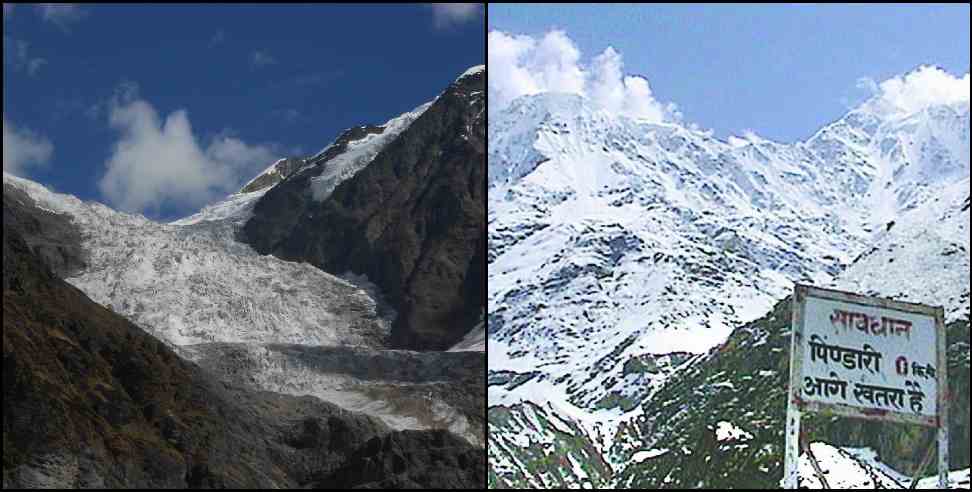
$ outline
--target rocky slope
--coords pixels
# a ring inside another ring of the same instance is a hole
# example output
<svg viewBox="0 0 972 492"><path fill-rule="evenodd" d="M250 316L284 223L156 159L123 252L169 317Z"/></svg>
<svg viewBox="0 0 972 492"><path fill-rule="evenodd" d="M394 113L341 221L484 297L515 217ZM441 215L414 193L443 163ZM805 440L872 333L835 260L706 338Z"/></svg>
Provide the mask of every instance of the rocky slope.
<svg viewBox="0 0 972 492"><path fill-rule="evenodd" d="M3 487L253 487L329 486L370 482L427 487L482 487L482 469L473 459L479 452L464 442L444 438L441 432L391 433L380 421L314 399L245 390L220 382L193 364L183 361L167 346L128 321L87 298L81 291L58 278L22 237L23 229L36 237L59 237L58 231L69 229L70 217L52 213L40 226L9 209L5 192L3 235ZM399 444L380 455L386 466L370 467L366 479L361 478L362 463L370 466L376 445L392 441ZM462 457L466 459L432 460L409 459L417 453Z"/></svg>
<svg viewBox="0 0 972 492"><path fill-rule="evenodd" d="M61 215L51 213L43 209L23 190L13 187L4 186L3 200L4 210L3 223L16 224L23 240L33 253L39 257L58 276L62 278L78 273L87 267L87 255L81 245L82 235L81 229Z"/></svg>
<svg viewBox="0 0 972 492"><path fill-rule="evenodd" d="M360 273L378 285L399 314L390 334L394 347L423 350L446 350L462 339L479 320L484 303L485 247L485 68L468 71L435 100L380 127L364 127L347 132L322 153L308 161L309 165L267 192L256 204L244 230L245 238L258 252L310 263L326 271Z"/></svg>
<svg viewBox="0 0 972 492"><path fill-rule="evenodd" d="M320 347L301 345L200 344L180 347L179 353L226 380L250 388L287 394L315 396L325 401L341 404L342 408L377 416L397 429L446 429L478 446L485 447L485 426L483 408L485 393L483 378L487 362L480 352L415 352L378 350L361 347Z"/></svg>
<svg viewBox="0 0 972 492"><path fill-rule="evenodd" d="M568 417L560 415L555 411L526 402L508 407L494 407L489 410L490 440L488 451L489 464L488 487L497 489L516 488L547 489L597 489L609 487L612 476L611 468L581 425Z"/></svg>
<svg viewBox="0 0 972 492"><path fill-rule="evenodd" d="M470 483L482 484L485 480L485 457L481 451L470 449L468 445L449 433L441 431L425 432L403 431L372 439L364 446L355 451L346 464L334 471L318 474L310 484L314 488L324 489L343 488L362 488L385 489L410 488L420 489L437 488L446 489Z"/></svg>

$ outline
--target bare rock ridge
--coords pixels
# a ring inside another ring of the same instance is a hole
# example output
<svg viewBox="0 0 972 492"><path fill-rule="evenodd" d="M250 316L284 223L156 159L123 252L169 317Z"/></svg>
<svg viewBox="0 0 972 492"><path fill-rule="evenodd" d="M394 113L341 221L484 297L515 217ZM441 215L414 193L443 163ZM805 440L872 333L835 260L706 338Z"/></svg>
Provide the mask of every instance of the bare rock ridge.
<svg viewBox="0 0 972 492"><path fill-rule="evenodd" d="M32 252L43 260L59 278L68 277L84 268L87 263L86 255L81 245L81 231L65 216L41 209L28 194L19 189L5 186L3 195L4 211L3 220L5 224L17 224L25 242Z"/></svg>
<svg viewBox="0 0 972 492"><path fill-rule="evenodd" d="M390 337L394 347L418 350L445 350L461 340L478 321L485 304L484 278L486 253L485 208L486 176L485 71L471 71L455 82L398 135L380 150L371 162L352 177L338 184L331 194L319 202L309 190L336 157L351 144L381 131L377 127L363 127L346 133L326 151L312 159L308 166L272 188L257 202L241 236L257 251L289 260L308 262L330 273L353 272L363 274L380 287L399 313Z"/></svg>
<svg viewBox="0 0 972 492"><path fill-rule="evenodd" d="M275 163L263 173L252 180L241 189L239 193L249 193L259 191L277 184L299 170L299 169L307 163L302 159L296 158L284 158Z"/></svg>

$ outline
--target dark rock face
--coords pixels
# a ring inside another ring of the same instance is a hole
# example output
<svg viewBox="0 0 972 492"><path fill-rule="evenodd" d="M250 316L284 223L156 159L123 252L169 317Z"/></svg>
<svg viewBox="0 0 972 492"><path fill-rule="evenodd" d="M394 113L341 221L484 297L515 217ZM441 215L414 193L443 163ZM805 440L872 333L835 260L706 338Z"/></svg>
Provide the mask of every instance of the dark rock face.
<svg viewBox="0 0 972 492"><path fill-rule="evenodd" d="M372 125L366 125L349 129L344 132L336 139L334 143L318 155L311 159L310 163L323 163L345 152L349 143L365 138L369 135L384 133L384 127Z"/></svg>
<svg viewBox="0 0 972 492"><path fill-rule="evenodd" d="M219 382L128 321L88 299L83 293L58 278L24 240L20 222L5 220L17 211L7 208L5 195L3 234L3 488L38 487L241 487L256 488L297 487L311 482L329 488L338 477L322 480L360 463L360 450L375 438L388 435L388 428L370 417L354 414L311 397L300 398L241 389ZM454 472L457 486L481 489L485 484L472 473ZM438 474L436 463L416 463L415 473L422 476ZM483 450L459 445L449 453L485 456ZM373 481L396 481L398 473L372 476ZM433 439L434 432L422 432L415 439Z"/></svg>
<svg viewBox="0 0 972 492"><path fill-rule="evenodd" d="M318 155L306 160L303 171L295 171L287 176L286 182L268 191L257 204L253 216L244 227L241 239L263 254L270 254L281 241L292 233L301 218L308 214L309 207L315 203L308 189L312 178L318 176L323 172L329 161L345 152L349 144L373 134L380 134L384 132L384 127L369 125L346 130L326 149Z"/></svg>
<svg viewBox="0 0 972 492"><path fill-rule="evenodd" d="M485 484L486 459L484 454L472 452L463 446L463 442L451 434L443 431L425 432L403 431L372 439L355 451L344 466L313 481L312 488L359 488L374 489L405 488L446 489L459 488L470 482Z"/></svg>
<svg viewBox="0 0 972 492"><path fill-rule="evenodd" d="M86 267L86 254L81 246L82 236L79 228L72 223L69 216L46 211L38 207L33 200L23 191L14 187L4 186L3 205L3 222L17 228L30 250L43 260L59 278L69 277Z"/></svg>
<svg viewBox="0 0 972 492"><path fill-rule="evenodd" d="M329 198L320 203L313 201L308 190L309 174L301 173L273 188L256 205L253 218L245 225L244 237L257 251L291 260L306 261L326 271L341 273L348 270L366 275L381 288L400 315L391 333L393 346L421 350L440 350L455 344L477 323L485 303L486 228L485 223L485 72L458 80L400 136L385 147L369 165L352 178L340 184Z"/></svg>

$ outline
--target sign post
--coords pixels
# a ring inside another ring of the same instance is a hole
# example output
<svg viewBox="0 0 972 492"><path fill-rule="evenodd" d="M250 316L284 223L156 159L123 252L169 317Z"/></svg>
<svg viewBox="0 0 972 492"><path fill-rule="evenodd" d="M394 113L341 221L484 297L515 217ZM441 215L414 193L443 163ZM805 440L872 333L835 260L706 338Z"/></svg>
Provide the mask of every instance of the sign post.
<svg viewBox="0 0 972 492"><path fill-rule="evenodd" d="M822 412L852 418L918 425L938 429L939 480L941 488L947 486L948 471L948 396L944 317L944 309L859 296L852 294L798 285L794 294L784 473L784 486L788 489L798 489L800 422L803 412Z"/></svg>

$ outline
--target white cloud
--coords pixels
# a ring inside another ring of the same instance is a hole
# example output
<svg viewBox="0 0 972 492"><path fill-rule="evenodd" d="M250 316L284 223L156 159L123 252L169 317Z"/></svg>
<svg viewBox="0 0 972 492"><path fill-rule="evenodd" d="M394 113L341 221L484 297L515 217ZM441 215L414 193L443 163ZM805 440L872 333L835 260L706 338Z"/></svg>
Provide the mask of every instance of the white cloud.
<svg viewBox="0 0 972 492"><path fill-rule="evenodd" d="M954 76L937 67L922 66L904 75L893 77L878 84L873 79L863 78L858 80L857 86L871 93L873 97L865 103L865 108L884 113L913 113L935 105L950 104L970 101L970 77L968 73L961 77Z"/></svg>
<svg viewBox="0 0 972 492"><path fill-rule="evenodd" d="M431 4L433 10L436 24L438 28L447 28L477 19L481 15L484 5L480 3L449 3L445 4Z"/></svg>
<svg viewBox="0 0 972 492"><path fill-rule="evenodd" d="M3 171L16 175L23 175L30 167L43 167L48 163L53 153L53 146L48 139L26 129L19 129L7 121L4 113L2 122L3 128Z"/></svg>
<svg viewBox="0 0 972 492"><path fill-rule="evenodd" d="M87 12L82 9L76 4L37 4L38 12L45 21L52 22L64 31L68 32L72 24L79 22L87 16Z"/></svg>
<svg viewBox="0 0 972 492"><path fill-rule="evenodd" d="M272 162L275 156L270 147L262 145L249 145L237 138L225 134L215 137L204 149L193 134L187 110L177 110L163 119L147 101L137 98L137 90L130 84L119 90L110 108L109 123L122 134L105 164L106 173L99 182L99 189L112 204L125 211L156 212L164 205L187 210L195 209L238 190L241 184Z"/></svg>
<svg viewBox="0 0 972 492"><path fill-rule="evenodd" d="M563 31L550 31L538 40L530 36L509 34L499 31L492 31L488 34L489 98L490 111L501 110L517 97L547 92L563 92L584 95L601 109L650 122L677 120L681 117L674 104L664 104L656 100L648 80L642 77L625 75L622 55L610 46L585 66L581 61L582 55L571 39Z"/></svg>
<svg viewBox="0 0 972 492"><path fill-rule="evenodd" d="M47 59L36 57L30 57L30 44L24 40L19 40L4 36L4 63L11 66L15 72L26 72L31 76L35 76L42 67L47 63Z"/></svg>
<svg viewBox="0 0 972 492"><path fill-rule="evenodd" d="M251 58L251 66L254 68L262 68L276 63L276 61L267 51L261 50L257 50L252 53Z"/></svg>
<svg viewBox="0 0 972 492"><path fill-rule="evenodd" d="M488 34L487 64L488 68L488 101L491 113L494 109L501 109L506 106L514 99L521 96L539 93L544 91L526 63L527 55L534 50L536 43L531 37L520 35L509 35L497 31L493 31Z"/></svg>
<svg viewBox="0 0 972 492"><path fill-rule="evenodd" d="M536 70L535 75L539 80L539 84L550 92L582 93L585 85L585 75L579 64L581 53L567 36L562 31L552 31L543 37L533 50L531 64Z"/></svg>

